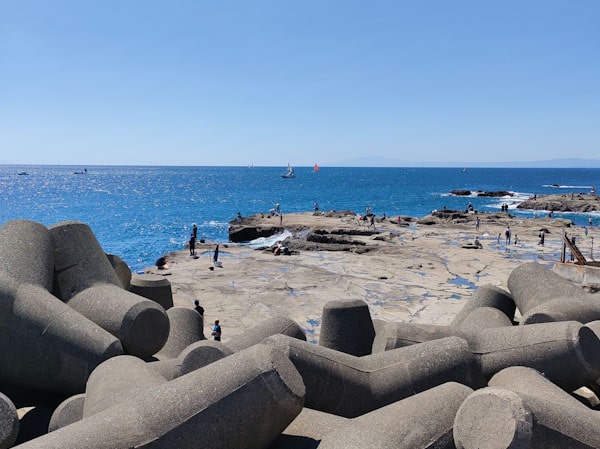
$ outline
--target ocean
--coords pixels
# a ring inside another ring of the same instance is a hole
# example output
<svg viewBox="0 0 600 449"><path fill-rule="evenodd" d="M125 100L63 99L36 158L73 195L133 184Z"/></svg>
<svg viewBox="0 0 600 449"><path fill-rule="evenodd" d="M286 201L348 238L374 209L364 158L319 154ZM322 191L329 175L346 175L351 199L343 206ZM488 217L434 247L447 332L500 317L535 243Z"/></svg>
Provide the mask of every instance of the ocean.
<svg viewBox="0 0 600 449"><path fill-rule="evenodd" d="M118 254L136 272L152 264L161 254L183 249L188 241L193 222L198 225L198 238L216 242L227 242L229 224L239 212L244 216L262 212L267 213L279 203L283 214L313 210L314 201L318 202L321 211L346 210L363 213L368 204L377 215L422 217L442 207L465 210L470 201L479 212L499 211L502 204L508 204L511 214L531 218L534 212L515 209L519 202L534 194L589 192L593 185L600 189L600 169L466 168L395 168L321 167L316 173L312 167L296 167L294 179L281 178L286 167L249 167L67 166L30 166L0 165L0 225L14 219L28 219L40 222L48 226L65 220L76 220L89 224L106 253ZM451 196L450 192L455 189L475 191L510 191L513 196L497 198L471 196L467 197ZM566 214L555 213L556 217L569 218L579 225L586 225L590 214ZM594 225L600 224L600 214L593 213Z"/></svg>

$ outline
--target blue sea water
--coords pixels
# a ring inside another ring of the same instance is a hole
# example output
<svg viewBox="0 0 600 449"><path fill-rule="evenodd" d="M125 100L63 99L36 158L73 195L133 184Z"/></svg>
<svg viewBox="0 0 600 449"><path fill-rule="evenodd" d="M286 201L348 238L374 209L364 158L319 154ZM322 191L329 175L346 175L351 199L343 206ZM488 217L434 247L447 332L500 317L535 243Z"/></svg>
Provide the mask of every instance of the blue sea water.
<svg viewBox="0 0 600 449"><path fill-rule="evenodd" d="M420 217L445 206L450 209L465 209L469 201L480 211L498 211L502 203L508 204L512 214L533 217L533 211L516 210L517 204L533 194L589 192L592 186L600 187L600 169L469 168L465 171L458 168L359 168L321 167L317 173L310 167L295 168L296 178L282 179L283 167L168 167L146 166L87 166L88 174L79 174L81 167L65 166L30 166L0 165L0 225L14 219L28 219L50 225L67 220L76 220L89 224L105 251L120 255L135 271L151 265L158 256L171 251L183 249L189 239L192 223L198 224L198 238L216 242L227 242L229 222L234 219L239 210L244 216L269 211L278 202L283 213L313 211L313 201L318 201L321 210L349 210L363 214L367 205L378 215L385 213L389 216L405 215ZM449 194L454 189L490 191L505 190L515 193L510 197L499 198L479 197L456 197ZM573 220L576 224L585 225L590 214L555 214ZM594 214L594 224L600 223L600 214Z"/></svg>

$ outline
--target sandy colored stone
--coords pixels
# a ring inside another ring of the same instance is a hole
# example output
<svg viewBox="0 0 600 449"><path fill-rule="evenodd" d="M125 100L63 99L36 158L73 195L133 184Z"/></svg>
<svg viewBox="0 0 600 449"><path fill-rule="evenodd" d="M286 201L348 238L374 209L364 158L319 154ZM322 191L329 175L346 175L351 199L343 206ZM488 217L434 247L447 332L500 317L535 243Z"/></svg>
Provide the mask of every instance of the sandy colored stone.
<svg viewBox="0 0 600 449"><path fill-rule="evenodd" d="M525 262L536 261L549 267L559 260L562 247L561 235L564 229L577 238L579 248L588 258L591 250L591 237L600 234L593 227L586 239L582 228L572 226L565 220L543 218L537 219L523 219L501 214L479 214L481 221L479 232L475 230L475 214L470 214L459 221L438 221L432 225L417 224L415 220L398 225L395 217L377 221L375 235L351 235L347 238L365 245L340 245L345 251L295 249L294 245L301 249L302 237L314 230L363 230L367 227L351 215L331 217L309 213L284 215L283 226L298 236L289 245L293 255L274 256L272 252L237 244L220 244L219 258L223 267L213 267L214 244L198 244L196 248L199 258L193 260L186 249L171 255L169 270L146 269L147 273L170 276L175 306L193 308L193 300L198 299L205 310L205 335L210 335L210 325L218 318L223 330L223 341L269 317L282 314L290 317L306 330L308 341L317 343L323 306L329 301L361 299L368 303L372 319L437 324L448 324L479 285L490 284L506 289L508 277L514 268ZM505 245L504 232L508 224L511 228L513 237L518 236L518 244ZM480 249L461 248L463 244L472 242L477 236L484 247ZM538 233L541 228L548 230L544 246L538 245ZM267 225L273 218L254 219ZM336 245L322 245L334 250Z"/></svg>

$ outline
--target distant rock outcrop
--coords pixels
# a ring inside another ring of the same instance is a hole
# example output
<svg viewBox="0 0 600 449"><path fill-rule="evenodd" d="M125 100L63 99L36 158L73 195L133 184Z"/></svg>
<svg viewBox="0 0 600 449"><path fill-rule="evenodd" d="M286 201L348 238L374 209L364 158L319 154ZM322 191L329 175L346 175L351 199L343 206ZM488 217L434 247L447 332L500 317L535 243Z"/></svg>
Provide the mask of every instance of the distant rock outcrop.
<svg viewBox="0 0 600 449"><path fill-rule="evenodd" d="M474 194L479 197L498 197L513 196L512 192L502 190L498 191L481 191L481 190L473 192L469 190L463 190L457 189L451 191L451 194L457 196L470 196Z"/></svg>
<svg viewBox="0 0 600 449"><path fill-rule="evenodd" d="M595 195L579 193L580 194L565 194L539 195L534 196L519 204L516 208L523 209L541 210L567 212L589 212L600 211L600 197Z"/></svg>

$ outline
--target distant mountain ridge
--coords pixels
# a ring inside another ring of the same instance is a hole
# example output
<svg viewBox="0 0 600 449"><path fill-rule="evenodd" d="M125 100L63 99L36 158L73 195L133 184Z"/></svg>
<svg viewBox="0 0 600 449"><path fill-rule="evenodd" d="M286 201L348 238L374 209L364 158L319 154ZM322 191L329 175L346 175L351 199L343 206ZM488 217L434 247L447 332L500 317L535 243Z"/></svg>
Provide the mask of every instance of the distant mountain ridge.
<svg viewBox="0 0 600 449"><path fill-rule="evenodd" d="M530 161L479 162L436 161L434 162L416 162L390 158L378 157L362 157L332 162L326 165L332 166L345 167L460 167L516 168L600 168L600 159L563 158L557 159Z"/></svg>

